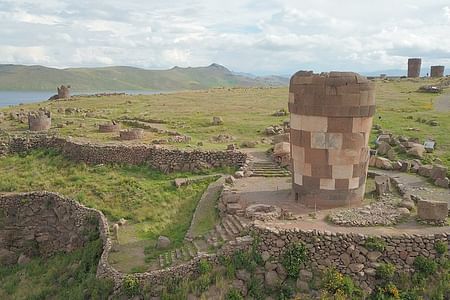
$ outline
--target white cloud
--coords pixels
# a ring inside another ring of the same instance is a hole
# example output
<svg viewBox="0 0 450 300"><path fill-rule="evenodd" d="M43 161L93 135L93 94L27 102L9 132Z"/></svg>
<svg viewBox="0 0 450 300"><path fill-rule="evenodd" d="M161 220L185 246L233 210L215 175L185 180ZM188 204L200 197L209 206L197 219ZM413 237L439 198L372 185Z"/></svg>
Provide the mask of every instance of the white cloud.
<svg viewBox="0 0 450 300"><path fill-rule="evenodd" d="M237 71L264 73L288 74L303 68L321 70L340 69L362 71L406 67L406 59L410 56L422 56L424 65L450 62L450 9L447 0L410 0L406 3L388 0L379 0L375 2L352 0L341 2L329 0L229 0L225 2L217 0L124 1L120 0L101 1L73 0L4 0L0 5L0 63L35 63L65 66L129 65L151 68L169 68L175 65L184 66L204 65L217 62Z"/></svg>

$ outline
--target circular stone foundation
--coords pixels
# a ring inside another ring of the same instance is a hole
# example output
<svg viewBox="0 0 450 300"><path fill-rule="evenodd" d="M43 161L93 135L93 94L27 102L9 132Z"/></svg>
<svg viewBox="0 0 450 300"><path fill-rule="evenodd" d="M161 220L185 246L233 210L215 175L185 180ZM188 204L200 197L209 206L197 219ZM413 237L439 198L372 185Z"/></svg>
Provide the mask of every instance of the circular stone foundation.
<svg viewBox="0 0 450 300"><path fill-rule="evenodd" d="M107 123L105 124L100 124L99 127L99 131L103 133L114 132L116 132L120 130L120 124Z"/></svg>
<svg viewBox="0 0 450 300"><path fill-rule="evenodd" d="M255 205L251 205L246 208L246 217L253 220L267 221L272 220L279 219L281 216L281 208L277 206L272 205L258 204L253 204Z"/></svg>
<svg viewBox="0 0 450 300"><path fill-rule="evenodd" d="M130 129L122 130L120 132L120 139L123 140L133 140L142 139L144 135L144 130L140 128L134 128Z"/></svg>

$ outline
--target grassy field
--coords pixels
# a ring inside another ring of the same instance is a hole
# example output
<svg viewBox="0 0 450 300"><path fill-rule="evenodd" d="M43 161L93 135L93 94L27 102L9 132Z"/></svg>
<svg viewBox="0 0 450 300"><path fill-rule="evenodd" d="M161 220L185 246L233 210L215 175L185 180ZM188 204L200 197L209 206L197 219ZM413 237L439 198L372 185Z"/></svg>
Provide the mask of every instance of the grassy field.
<svg viewBox="0 0 450 300"><path fill-rule="evenodd" d="M117 142L117 134L102 134L97 131L98 124L112 119L119 119L123 117L145 119L162 119L168 123L154 126L177 131L193 138L189 144L172 143L170 146L182 148L223 149L231 142L218 143L211 140L221 134L232 136L237 144L247 141L260 141L265 137L264 130L268 126L281 123L289 117L275 117L271 114L280 109L287 109L287 88L224 88L218 89L168 94L128 96L117 96L94 98L75 98L69 101L55 101L19 106L26 111L45 106L53 112L53 125L69 121L74 123L60 129L51 129L64 135L100 141ZM432 104L437 95L416 92L421 85L437 83L437 80L425 79L402 79L390 81L376 81L377 112L374 123L394 133L414 137L436 139L438 146L435 155L441 157L446 164L450 166L450 143L446 135L450 128L450 113L435 111ZM8 130L26 130L27 125L7 120L0 124L0 128ZM80 108L85 112L69 115L57 112L59 108ZM168 136L147 132L143 143ZM435 127L416 121L418 118L438 121L440 125ZM212 126L212 116L222 116L224 125ZM17 111L17 107L0 109L6 113ZM260 144L256 147L267 148L268 144ZM90 117L86 116L86 112L91 112ZM200 141L204 146L196 146Z"/></svg>
<svg viewBox="0 0 450 300"><path fill-rule="evenodd" d="M191 220L199 199L210 183L217 178L209 177L186 186L176 188L173 182L174 178L191 176L194 174L184 173L165 175L146 166L125 166L113 165L91 166L81 163L74 163L51 151L35 151L25 156L14 155L0 159L0 192L21 192L37 190L45 190L57 192L74 199L90 207L96 208L105 213L111 224L122 217L128 220L128 225L121 231L119 242L123 245L130 245L143 256L145 247L151 253L156 240L161 234L171 239L173 248L180 246L189 227ZM127 247L122 247L126 260L131 259L127 253ZM230 171L217 169L204 173L225 172Z"/></svg>
<svg viewBox="0 0 450 300"><path fill-rule="evenodd" d="M102 252L101 241L97 240L91 242L84 248L73 252L69 254L59 254L47 260L41 259L33 259L28 265L17 265L10 267L0 267L0 299L106 299L112 291L113 286L111 282L100 280L95 277L98 261Z"/></svg>

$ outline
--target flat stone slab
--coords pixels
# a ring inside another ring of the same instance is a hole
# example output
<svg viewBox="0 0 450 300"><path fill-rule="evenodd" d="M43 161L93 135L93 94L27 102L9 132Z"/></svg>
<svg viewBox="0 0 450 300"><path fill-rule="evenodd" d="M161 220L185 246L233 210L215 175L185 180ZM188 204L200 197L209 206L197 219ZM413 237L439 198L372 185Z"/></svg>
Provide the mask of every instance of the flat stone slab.
<svg viewBox="0 0 450 300"><path fill-rule="evenodd" d="M419 219L427 221L441 221L446 219L448 215L448 204L447 202L443 202L423 200L419 200L418 202L417 200L417 210Z"/></svg>

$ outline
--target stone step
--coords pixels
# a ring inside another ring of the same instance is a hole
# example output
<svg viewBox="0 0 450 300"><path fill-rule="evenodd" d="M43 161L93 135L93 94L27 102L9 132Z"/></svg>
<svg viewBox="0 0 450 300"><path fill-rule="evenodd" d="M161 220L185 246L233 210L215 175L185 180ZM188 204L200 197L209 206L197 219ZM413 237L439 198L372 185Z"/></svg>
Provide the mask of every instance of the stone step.
<svg viewBox="0 0 450 300"><path fill-rule="evenodd" d="M222 220L222 225L226 233L230 238L234 238L235 234L234 235L233 230L225 220Z"/></svg>
<svg viewBox="0 0 450 300"><path fill-rule="evenodd" d="M234 236L235 236L240 233L239 229L237 228L236 227L228 218L225 218L224 223L227 224L227 225L230 229L233 235Z"/></svg>
<svg viewBox="0 0 450 300"><path fill-rule="evenodd" d="M289 177L292 175L288 174L252 174L251 177Z"/></svg>
<svg viewBox="0 0 450 300"><path fill-rule="evenodd" d="M225 230L221 224L216 224L215 229L218 234L223 241L228 241L230 239L228 235Z"/></svg>
<svg viewBox="0 0 450 300"><path fill-rule="evenodd" d="M240 231L244 230L244 226L239 218L235 215L231 215L230 218L230 219L233 223L238 229Z"/></svg>

